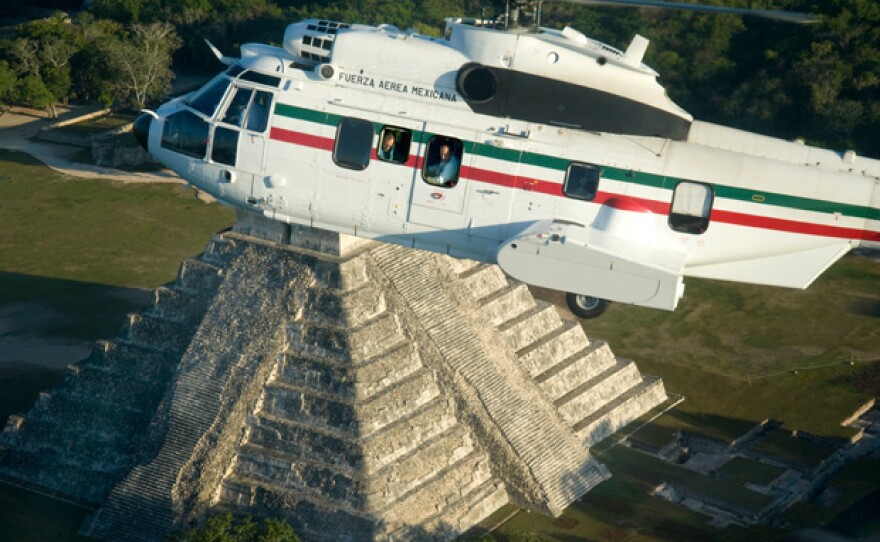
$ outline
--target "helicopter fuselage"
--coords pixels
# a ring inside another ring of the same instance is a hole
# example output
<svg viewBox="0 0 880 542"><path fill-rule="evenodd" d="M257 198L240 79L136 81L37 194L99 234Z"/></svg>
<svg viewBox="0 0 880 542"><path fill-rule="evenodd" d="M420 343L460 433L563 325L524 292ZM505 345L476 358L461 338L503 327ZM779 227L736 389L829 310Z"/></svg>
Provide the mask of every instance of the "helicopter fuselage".
<svg viewBox="0 0 880 542"><path fill-rule="evenodd" d="M505 85L522 83L513 70L524 53L501 48L465 52L454 43L456 26L449 37L428 38L377 27L337 28L327 43L298 34L299 49L244 45L241 59L198 91L161 106L142 134L151 156L222 202L279 220L494 263L516 278L541 286L594 297L672 310L682 295L684 275L803 289L852 247L880 247L880 162L691 120L673 105L647 100L652 113L620 120L631 125L642 118L674 132L665 136L624 134L583 128L582 114L568 115L553 95L545 95L540 119L488 114L509 98L521 110L529 105L509 97L533 91L504 89ZM530 46L531 62L565 63L576 50L563 34ZM651 86L656 74L619 50L613 61L629 71L634 85ZM599 111L601 123L637 111L624 98L618 111ZM463 88L462 75L469 64L478 67L470 89ZM613 100L581 103L580 108L607 109ZM479 70L497 56L493 73ZM625 87L625 80L606 83Z"/></svg>

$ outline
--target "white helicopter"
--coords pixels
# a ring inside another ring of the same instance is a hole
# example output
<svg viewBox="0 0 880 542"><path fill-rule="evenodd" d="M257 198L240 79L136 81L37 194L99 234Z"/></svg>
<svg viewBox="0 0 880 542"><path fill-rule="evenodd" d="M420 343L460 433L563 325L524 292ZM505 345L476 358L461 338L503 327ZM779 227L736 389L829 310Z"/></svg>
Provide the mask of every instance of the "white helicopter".
<svg viewBox="0 0 880 542"><path fill-rule="evenodd" d="M566 292L569 308L583 319L600 315L611 300L673 311L684 292L684 275L802 289L854 247L880 248L880 161L697 121L671 101L657 81L657 73L641 61L649 42L638 34L624 52L596 41L569 27L561 30L539 27L541 2L519 0L494 19L447 18L443 37L430 37L384 25L376 27L312 19L287 26L282 47L243 44L239 60L216 54L229 68L200 89L138 117L133 132L155 159L222 202L276 219L491 263L523 282ZM606 2L584 0L580 3L643 5L742 13L805 23L816 19L800 14L625 0Z"/></svg>

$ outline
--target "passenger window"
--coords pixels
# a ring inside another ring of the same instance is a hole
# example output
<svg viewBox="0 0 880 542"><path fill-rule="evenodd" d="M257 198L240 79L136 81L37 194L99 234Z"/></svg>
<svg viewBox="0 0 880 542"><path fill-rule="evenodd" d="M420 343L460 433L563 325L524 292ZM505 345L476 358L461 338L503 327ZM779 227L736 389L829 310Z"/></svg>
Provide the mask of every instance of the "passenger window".
<svg viewBox="0 0 880 542"><path fill-rule="evenodd" d="M219 126L214 129L214 136L211 155L211 160L218 163L234 166L236 162L238 136L239 131Z"/></svg>
<svg viewBox="0 0 880 542"><path fill-rule="evenodd" d="M412 138L411 131L401 128L385 126L381 132L377 149L377 157L381 160L400 164L406 162L409 156L409 152Z"/></svg>
<svg viewBox="0 0 880 542"><path fill-rule="evenodd" d="M714 196L714 192L711 186L692 182L681 182L675 187L669 218L669 224L672 229L679 232L691 234L702 234L707 230Z"/></svg>
<svg viewBox="0 0 880 542"><path fill-rule="evenodd" d="M267 128L271 102L273 93L264 91L257 91L251 104L247 118L246 129L262 133Z"/></svg>
<svg viewBox="0 0 880 542"><path fill-rule="evenodd" d="M222 119L222 122L241 127L248 104L253 93L251 89L242 89L240 88L236 90L234 95L230 102Z"/></svg>
<svg viewBox="0 0 880 542"><path fill-rule="evenodd" d="M436 186L455 187L458 181L462 156L462 143L458 139L440 136L435 136L428 142L426 154L425 166L423 170L423 181Z"/></svg>
<svg viewBox="0 0 880 542"><path fill-rule="evenodd" d="M169 116L164 122L162 138L162 147L198 158L204 158L207 150L208 130L208 123L192 112L184 110Z"/></svg>
<svg viewBox="0 0 880 542"><path fill-rule="evenodd" d="M333 155L334 162L341 167L357 170L363 170L368 166L372 149L374 131L372 123L360 119L350 118L343 118L338 126Z"/></svg>
<svg viewBox="0 0 880 542"><path fill-rule="evenodd" d="M193 97L187 100L187 104L209 117L213 117L217 107L224 95L230 83L228 79L223 77L218 79L201 90Z"/></svg>
<svg viewBox="0 0 880 542"><path fill-rule="evenodd" d="M568 168L563 186L563 192L566 196L577 199L588 201L592 201L595 197L598 191L598 187L601 174L601 169L597 166L589 164L577 163L572 163Z"/></svg>

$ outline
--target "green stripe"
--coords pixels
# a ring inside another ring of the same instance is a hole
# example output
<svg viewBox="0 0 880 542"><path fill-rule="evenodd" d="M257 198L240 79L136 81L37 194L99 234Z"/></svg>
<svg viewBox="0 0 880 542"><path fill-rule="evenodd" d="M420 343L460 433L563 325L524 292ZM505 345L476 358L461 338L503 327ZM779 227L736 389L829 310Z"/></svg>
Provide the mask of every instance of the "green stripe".
<svg viewBox="0 0 880 542"><path fill-rule="evenodd" d="M850 217L880 220L880 209L768 192L759 192L749 189L713 184L717 197L732 200L828 214L839 213ZM468 141L463 141L464 151L470 154L515 163L521 163L563 172L572 161L557 157L530 152L500 148L491 145ZM672 190L682 179L648 173L603 166L603 177L611 180L662 189ZM343 116L277 103L274 112L279 115L327 125L336 125ZM424 143L436 134L413 131L413 141ZM380 127L376 126L377 134Z"/></svg>
<svg viewBox="0 0 880 542"><path fill-rule="evenodd" d="M718 197L742 201L759 203L774 206L829 214L838 213L851 217L862 218L880 217L880 210L865 206L861 206L776 193L758 191L735 187L716 185L715 190Z"/></svg>

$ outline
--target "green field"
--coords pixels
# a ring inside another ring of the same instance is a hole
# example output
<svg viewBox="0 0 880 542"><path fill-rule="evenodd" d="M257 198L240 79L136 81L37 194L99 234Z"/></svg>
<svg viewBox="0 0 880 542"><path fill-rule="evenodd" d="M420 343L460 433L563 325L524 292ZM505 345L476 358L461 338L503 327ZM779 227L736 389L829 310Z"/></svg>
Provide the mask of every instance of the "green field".
<svg viewBox="0 0 880 542"><path fill-rule="evenodd" d="M848 438L854 431L838 423L869 398L880 392L880 262L856 256L845 258L805 292L692 280L678 311L671 313L614 304L603 318L585 324L589 336L608 340L616 355L634 359L644 372L662 376L668 391L686 396L678 408L654 421L632 438L651 450L661 447L681 428L729 443L765 418L782 420L785 424L763 444L770 452L814 464L829 450L806 446L789 435L795 429L835 438ZM230 210L196 201L191 191L180 186L124 184L76 179L57 174L20 153L0 152L0 309L24 304L49 310L56 318L35 322L29 331L42 337L89 341L115 335L126 315L147 303L150 289L173 280L181 260L202 250L212 233L230 225L235 218ZM877 519L864 511L876 503L880 480L846 471L831 481L847 495L816 515L810 502L791 510L792 527L784 529L729 527L721 531L708 525L705 517L648 494L659 481L674 481L706 494L714 492L748 509L760 509L766 499L743 488L745 481L765 482L774 472L752 464L732 465L720 484L620 446L607 448L598 457L610 467L614 477L593 490L558 519L520 512L500 529L502 534L537 532L551 540L774 540L800 527L849 517L848 528L861 537L878 531ZM35 495L30 502L19 489L0 486L0 533L34 532L33 540L77 541L75 528L87 510ZM0 417L27 409L40 390L51 386L63 372L23 361L0 367ZM860 465L869 472L880 472L875 460ZM557 294L539 291L539 296L559 302ZM30 503L26 508L11 504L23 501Z"/></svg>

